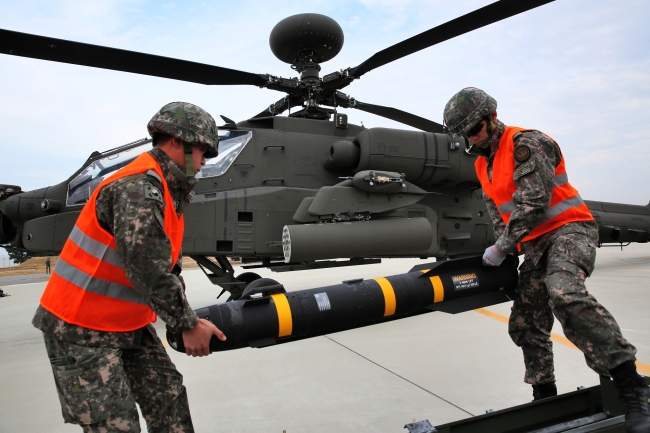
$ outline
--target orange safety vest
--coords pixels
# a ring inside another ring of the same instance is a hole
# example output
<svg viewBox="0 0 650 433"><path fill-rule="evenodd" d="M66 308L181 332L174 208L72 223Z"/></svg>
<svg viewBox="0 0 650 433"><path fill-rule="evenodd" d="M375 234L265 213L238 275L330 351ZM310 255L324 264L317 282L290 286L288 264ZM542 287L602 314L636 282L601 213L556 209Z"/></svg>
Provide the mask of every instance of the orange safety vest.
<svg viewBox="0 0 650 433"><path fill-rule="evenodd" d="M479 157L475 162L475 169L485 194L494 201L503 220L504 224L508 224L511 213L517 208L513 200L513 195L517 190L513 177L515 172L514 147L514 135L527 129L515 127L506 127L499 143L499 147L494 157L491 183L488 176L486 157ZM550 207L546 213L532 230L521 242L527 242L570 222L579 221L593 221L593 216L576 189L569 184L563 157L555 170L554 186L552 192Z"/></svg>
<svg viewBox="0 0 650 433"><path fill-rule="evenodd" d="M67 323L101 331L114 332L123 332L135 330L157 320L157 316L128 279L117 253L117 248L114 236L100 226L96 213L96 199L103 187L121 178L153 170L161 178L164 191L165 210L164 215L164 230L171 242L172 250L171 259L172 269L181 251L184 227L184 217L177 218L174 205L161 169L153 157L148 153L143 153L132 162L104 181L98 186L82 210L66 243L40 301L41 306Z"/></svg>

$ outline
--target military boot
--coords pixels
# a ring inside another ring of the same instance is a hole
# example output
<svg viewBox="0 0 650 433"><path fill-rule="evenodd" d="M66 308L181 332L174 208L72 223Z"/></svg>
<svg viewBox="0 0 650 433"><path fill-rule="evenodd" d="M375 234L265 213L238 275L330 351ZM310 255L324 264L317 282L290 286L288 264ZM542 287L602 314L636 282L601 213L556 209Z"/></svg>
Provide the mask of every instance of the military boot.
<svg viewBox="0 0 650 433"><path fill-rule="evenodd" d="M636 367L634 361L627 361L610 371L612 377L620 397L625 410L625 417L626 431L629 433L650 433L650 389L643 379L637 373Z"/></svg>
<svg viewBox="0 0 650 433"><path fill-rule="evenodd" d="M551 397L557 396L557 388L555 382L537 385L533 385L533 396L535 401Z"/></svg>

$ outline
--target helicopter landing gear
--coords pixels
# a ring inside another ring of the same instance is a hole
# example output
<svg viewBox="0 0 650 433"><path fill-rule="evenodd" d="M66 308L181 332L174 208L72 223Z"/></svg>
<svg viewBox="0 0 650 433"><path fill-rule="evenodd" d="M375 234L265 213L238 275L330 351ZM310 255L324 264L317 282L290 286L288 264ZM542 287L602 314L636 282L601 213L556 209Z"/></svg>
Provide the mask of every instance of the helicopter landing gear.
<svg viewBox="0 0 650 433"><path fill-rule="evenodd" d="M216 256L212 258L205 256L189 256L196 262L212 284L219 285L222 289L221 293L216 297L219 298L224 292L228 291L230 295L227 301L235 300L239 298L248 284L260 278L258 274L251 272L245 272L235 277L233 267L225 256Z"/></svg>

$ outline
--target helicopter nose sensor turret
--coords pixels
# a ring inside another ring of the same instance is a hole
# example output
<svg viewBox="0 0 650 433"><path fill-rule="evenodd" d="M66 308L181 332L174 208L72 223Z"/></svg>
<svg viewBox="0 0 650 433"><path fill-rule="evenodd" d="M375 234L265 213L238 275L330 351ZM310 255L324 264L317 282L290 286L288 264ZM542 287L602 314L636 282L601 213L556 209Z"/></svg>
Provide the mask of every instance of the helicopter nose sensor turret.
<svg viewBox="0 0 650 433"><path fill-rule="evenodd" d="M269 40L270 48L276 57L283 62L291 64L293 69L301 73L301 79L318 78L319 64L332 59L339 53L343 45L344 39L343 31L339 24L331 18L321 14L307 13L290 16L284 19L273 27Z"/></svg>

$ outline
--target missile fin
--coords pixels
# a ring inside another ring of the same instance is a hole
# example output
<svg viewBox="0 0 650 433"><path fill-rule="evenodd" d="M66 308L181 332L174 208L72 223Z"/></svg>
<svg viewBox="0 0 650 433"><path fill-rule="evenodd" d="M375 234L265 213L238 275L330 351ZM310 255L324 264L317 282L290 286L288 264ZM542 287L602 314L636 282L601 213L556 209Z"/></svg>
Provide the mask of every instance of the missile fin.
<svg viewBox="0 0 650 433"><path fill-rule="evenodd" d="M414 272L428 270L431 274L425 274L424 276L436 275L442 272L455 272L464 270L467 266L475 266L479 265L482 266L482 256L472 256L468 257L453 259L439 261L431 263L416 265L408 272Z"/></svg>
<svg viewBox="0 0 650 433"><path fill-rule="evenodd" d="M250 307L255 305L264 304L268 304L270 301L270 297L266 296L265 297L249 299L244 300L244 304L242 308Z"/></svg>
<svg viewBox="0 0 650 433"><path fill-rule="evenodd" d="M433 263L422 264L414 266L413 268L408 271L409 273L413 272L424 271L428 271L436 267L440 262L431 262Z"/></svg>
<svg viewBox="0 0 650 433"><path fill-rule="evenodd" d="M247 299L259 294L263 296L268 296L272 294L282 293L286 293L286 289L281 284L276 281L272 279L266 278L260 278L247 285L244 291L239 299Z"/></svg>
<svg viewBox="0 0 650 433"><path fill-rule="evenodd" d="M430 277L445 272L461 272L470 267L478 267L482 266L482 256L473 256L469 257L447 260L433 263L428 273L423 274L424 277Z"/></svg>
<svg viewBox="0 0 650 433"><path fill-rule="evenodd" d="M467 268L476 267L483 267L481 255L467 257L447 260L426 264L417 265L408 272L410 272L429 270L421 276L423 277L430 277L445 272L461 272ZM518 262L517 258L511 255L508 255L501 266L515 266Z"/></svg>

